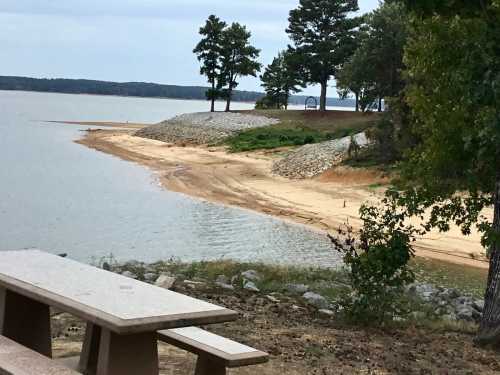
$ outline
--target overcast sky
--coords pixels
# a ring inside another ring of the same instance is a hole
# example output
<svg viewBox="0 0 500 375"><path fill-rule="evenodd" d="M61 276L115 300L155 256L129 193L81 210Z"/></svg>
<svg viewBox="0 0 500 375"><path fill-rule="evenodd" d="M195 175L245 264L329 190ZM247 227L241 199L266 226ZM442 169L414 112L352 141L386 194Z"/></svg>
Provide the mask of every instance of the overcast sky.
<svg viewBox="0 0 500 375"><path fill-rule="evenodd" d="M245 24L253 32L252 43L262 50L260 61L267 65L281 48L287 47L288 39L285 31L289 10L297 6L299 0L0 0L0 75L12 75L54 78L83 78L114 81L141 81L185 85L206 85L204 78L199 75L199 66L192 50L199 39L198 30L209 14L215 14L229 23L235 21ZM262 91L257 78L243 79L238 89ZM359 0L362 13L377 8L378 0ZM306 92L318 95L313 87Z"/></svg>

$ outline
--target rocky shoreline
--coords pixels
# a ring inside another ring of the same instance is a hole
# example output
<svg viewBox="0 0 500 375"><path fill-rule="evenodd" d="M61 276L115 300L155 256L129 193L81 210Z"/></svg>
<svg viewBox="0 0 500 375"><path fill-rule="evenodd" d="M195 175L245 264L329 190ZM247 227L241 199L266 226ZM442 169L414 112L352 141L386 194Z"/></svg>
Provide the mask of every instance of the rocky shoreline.
<svg viewBox="0 0 500 375"><path fill-rule="evenodd" d="M215 112L213 113L198 113L184 114L158 124L146 127L136 132L136 136L157 140L169 143L181 143L201 145L217 143L233 135L240 131L277 124L279 120L274 119L263 116L259 116L237 113L231 113Z"/></svg>
<svg viewBox="0 0 500 375"><path fill-rule="evenodd" d="M211 278L197 276L192 279L186 278L185 272L175 272L171 266L165 272L165 263L148 264L136 261L112 266L104 262L104 268L127 277L140 280L167 289L171 289L175 286L190 290L201 288L219 289L228 292L245 291L257 294L270 301L279 304L281 298L286 297L288 302L293 301L292 309L299 309L303 306L307 306L322 315L332 317L341 312L340 299L345 292L352 292L344 276L340 275L340 280L323 281L319 288L328 290L330 295L336 294L339 298L325 297L312 285L301 283L276 283L270 288L261 286L267 284L263 274L253 269L249 269L238 273L219 274ZM417 282L407 287L407 295L416 303L412 304L417 307L407 318L394 317L398 321L410 319L418 320L425 319L442 320L450 322L460 321L478 323L481 319L485 301L456 289Z"/></svg>

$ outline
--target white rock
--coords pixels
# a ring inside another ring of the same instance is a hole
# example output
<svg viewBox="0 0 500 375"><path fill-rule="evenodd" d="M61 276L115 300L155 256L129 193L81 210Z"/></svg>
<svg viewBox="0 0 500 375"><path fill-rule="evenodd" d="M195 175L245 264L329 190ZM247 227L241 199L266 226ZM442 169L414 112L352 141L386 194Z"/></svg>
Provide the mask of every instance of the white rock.
<svg viewBox="0 0 500 375"><path fill-rule="evenodd" d="M256 286L254 282L250 281L246 281L243 287L246 291L247 290L254 292L260 292L260 289Z"/></svg>
<svg viewBox="0 0 500 375"><path fill-rule="evenodd" d="M166 289L171 289L173 286L176 280L176 278L166 274L161 274L158 278L155 283L156 286Z"/></svg>

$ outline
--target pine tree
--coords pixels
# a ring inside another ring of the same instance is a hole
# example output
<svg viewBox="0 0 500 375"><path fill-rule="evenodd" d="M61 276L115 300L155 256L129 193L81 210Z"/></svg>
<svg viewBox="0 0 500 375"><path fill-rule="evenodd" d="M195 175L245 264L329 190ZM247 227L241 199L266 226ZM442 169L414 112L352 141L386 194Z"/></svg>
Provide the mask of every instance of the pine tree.
<svg viewBox="0 0 500 375"><path fill-rule="evenodd" d="M293 64L293 56L287 51L281 51L271 64L266 67L264 74L261 75L262 86L264 87L267 96L278 109L283 108L287 109L289 99L292 93L297 93L301 91L301 87L304 87L301 75L300 73Z"/></svg>
<svg viewBox="0 0 500 375"><path fill-rule="evenodd" d="M300 57L303 68L307 75L305 79L306 83L316 83L321 84L320 110L325 111L328 82L353 53L355 48L355 31L359 23L359 18L348 18L349 14L359 10L357 0L300 0L299 6L290 12L288 33L294 43L294 53Z"/></svg>
<svg viewBox="0 0 500 375"><path fill-rule="evenodd" d="M222 37L221 72L219 78L220 86L225 87L224 94L227 101L226 108L226 112L230 112L230 106L232 98L232 93L238 84L238 79L243 76L252 76L256 77L261 68L261 64L256 61L261 52L250 44L251 33L243 26L238 23L234 23L229 27L223 30Z"/></svg>
<svg viewBox="0 0 500 375"><path fill-rule="evenodd" d="M200 69L200 74L206 75L211 87L206 93L207 99L211 101L211 112L215 112L215 100L220 97L220 92L219 85L217 81L220 76L221 66L222 40L223 32L226 27L226 23L222 21L214 15L211 15L206 22L205 26L201 27L199 32L203 37L193 51L197 56L202 65Z"/></svg>

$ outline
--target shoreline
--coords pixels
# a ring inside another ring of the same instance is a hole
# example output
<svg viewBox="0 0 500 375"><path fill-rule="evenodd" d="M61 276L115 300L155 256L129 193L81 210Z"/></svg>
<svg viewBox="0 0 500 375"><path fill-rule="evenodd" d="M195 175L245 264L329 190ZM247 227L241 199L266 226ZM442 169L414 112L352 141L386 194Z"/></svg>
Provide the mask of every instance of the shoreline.
<svg viewBox="0 0 500 375"><path fill-rule="evenodd" d="M262 151L237 154L230 154L220 147L180 146L132 136L132 130L117 130L125 124L93 122L93 126L106 126L117 129L95 130L87 133L75 142L90 148L145 166L154 172L161 186L165 189L214 203L246 209L302 225L319 232L333 232L346 221L356 229L360 224L358 213L359 207L363 202L374 201L383 193L383 188L373 188L372 185L383 183L383 179L372 171L356 171L344 168L338 168L312 180L290 180L272 175L270 166L276 157L276 151ZM463 237L457 229L445 234L438 233L418 241L416 248L416 256L486 269L489 265L486 259L477 234L470 237ZM68 124L89 125L81 122L63 122Z"/></svg>

